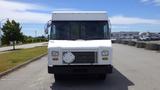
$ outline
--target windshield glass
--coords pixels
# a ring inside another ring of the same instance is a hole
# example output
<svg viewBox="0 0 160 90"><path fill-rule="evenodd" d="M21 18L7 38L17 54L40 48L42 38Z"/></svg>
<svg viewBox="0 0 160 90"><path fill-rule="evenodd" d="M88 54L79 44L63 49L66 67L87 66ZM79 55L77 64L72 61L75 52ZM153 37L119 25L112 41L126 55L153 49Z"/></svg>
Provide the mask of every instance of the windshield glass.
<svg viewBox="0 0 160 90"><path fill-rule="evenodd" d="M52 24L51 28L50 39L59 40L75 40L80 39L87 40L104 39L109 39L110 37L110 31L108 26L108 22L104 21L54 21Z"/></svg>

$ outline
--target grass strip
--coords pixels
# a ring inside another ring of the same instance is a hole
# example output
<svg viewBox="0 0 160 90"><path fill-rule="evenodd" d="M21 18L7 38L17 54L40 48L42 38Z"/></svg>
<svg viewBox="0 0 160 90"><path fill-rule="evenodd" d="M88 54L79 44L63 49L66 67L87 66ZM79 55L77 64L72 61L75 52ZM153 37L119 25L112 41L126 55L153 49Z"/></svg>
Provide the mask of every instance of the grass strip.
<svg viewBox="0 0 160 90"><path fill-rule="evenodd" d="M7 52L5 53L1 53L0 56L0 73L14 67L23 63L33 58L43 54L47 53L47 47L45 46L40 46L42 47L37 47L26 49L20 49L12 51Z"/></svg>

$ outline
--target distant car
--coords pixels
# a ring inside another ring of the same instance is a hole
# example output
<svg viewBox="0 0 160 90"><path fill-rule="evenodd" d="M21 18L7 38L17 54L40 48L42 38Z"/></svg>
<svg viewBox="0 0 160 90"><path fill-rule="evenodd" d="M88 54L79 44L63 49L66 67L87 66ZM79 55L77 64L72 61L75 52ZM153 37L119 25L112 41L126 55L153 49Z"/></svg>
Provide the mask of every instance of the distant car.
<svg viewBox="0 0 160 90"><path fill-rule="evenodd" d="M160 40L160 35L158 33L144 32L143 33L139 33L139 38L137 39L143 41L156 40Z"/></svg>
<svg viewBox="0 0 160 90"><path fill-rule="evenodd" d="M150 40L160 40L160 37L156 36L154 36L150 38L152 39Z"/></svg>
<svg viewBox="0 0 160 90"><path fill-rule="evenodd" d="M141 38L140 36L138 40L143 41L147 41L151 40L151 38L146 36L142 36Z"/></svg>
<svg viewBox="0 0 160 90"><path fill-rule="evenodd" d="M160 40L160 35L156 33L150 33L150 36L151 40Z"/></svg>

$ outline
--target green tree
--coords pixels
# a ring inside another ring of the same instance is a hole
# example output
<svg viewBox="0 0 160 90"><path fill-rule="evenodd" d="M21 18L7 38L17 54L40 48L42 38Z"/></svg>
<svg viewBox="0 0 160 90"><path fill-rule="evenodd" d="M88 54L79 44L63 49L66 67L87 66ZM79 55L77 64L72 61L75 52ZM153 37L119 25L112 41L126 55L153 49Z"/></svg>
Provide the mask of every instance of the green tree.
<svg viewBox="0 0 160 90"><path fill-rule="evenodd" d="M2 41L3 43L9 45L11 40L13 43L13 49L15 49L15 42L23 41L24 39L23 33L21 31L22 28L19 23L13 20L9 21L11 20L7 20L5 24L3 25L2 30L3 34Z"/></svg>

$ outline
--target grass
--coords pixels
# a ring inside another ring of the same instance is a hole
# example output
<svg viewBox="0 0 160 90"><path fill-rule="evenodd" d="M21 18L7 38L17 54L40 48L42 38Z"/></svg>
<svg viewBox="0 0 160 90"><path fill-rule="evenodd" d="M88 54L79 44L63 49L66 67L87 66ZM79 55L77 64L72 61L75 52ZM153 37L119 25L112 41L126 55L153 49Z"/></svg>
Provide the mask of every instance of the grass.
<svg viewBox="0 0 160 90"><path fill-rule="evenodd" d="M8 52L4 53L1 53L0 56L0 72L1 72L5 71L9 69L25 62L33 58L42 54L48 53L47 52L47 47L45 46L41 46L43 47L37 47L26 49L21 49Z"/></svg>

